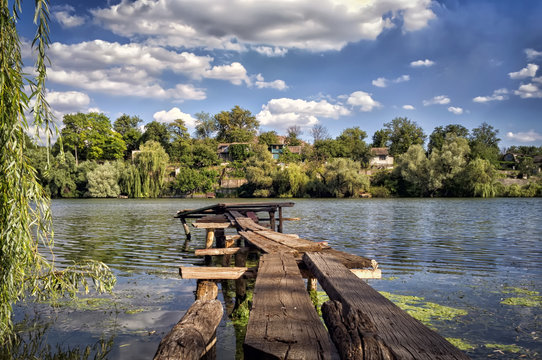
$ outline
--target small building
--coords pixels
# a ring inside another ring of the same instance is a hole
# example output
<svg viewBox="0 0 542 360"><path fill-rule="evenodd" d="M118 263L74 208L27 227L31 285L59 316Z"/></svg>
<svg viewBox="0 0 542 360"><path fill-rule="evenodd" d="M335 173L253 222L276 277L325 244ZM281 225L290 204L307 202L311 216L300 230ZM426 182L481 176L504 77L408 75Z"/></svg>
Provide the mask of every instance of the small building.
<svg viewBox="0 0 542 360"><path fill-rule="evenodd" d="M222 143L218 144L217 151L218 157L224 161L232 161L232 155L230 152L230 147L233 145L250 145L253 143L245 142L236 142L232 143Z"/></svg>
<svg viewBox="0 0 542 360"><path fill-rule="evenodd" d="M302 148L302 146L291 146L281 143L283 144L273 144L268 147L273 157L273 159L278 160L280 156L283 152L286 147L291 153L296 154L301 154Z"/></svg>
<svg viewBox="0 0 542 360"><path fill-rule="evenodd" d="M381 169L389 169L393 168L394 162L394 157L389 154L389 150L386 146L381 148L371 148L370 153L371 156L369 162L369 166Z"/></svg>

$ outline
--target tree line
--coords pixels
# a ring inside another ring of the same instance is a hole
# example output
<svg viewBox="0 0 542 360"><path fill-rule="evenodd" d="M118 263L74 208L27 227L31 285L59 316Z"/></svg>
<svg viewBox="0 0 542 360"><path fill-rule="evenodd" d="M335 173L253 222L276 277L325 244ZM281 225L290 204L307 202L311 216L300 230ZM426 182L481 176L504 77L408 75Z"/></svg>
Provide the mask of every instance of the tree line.
<svg viewBox="0 0 542 360"><path fill-rule="evenodd" d="M525 186L514 184L506 186L499 180L506 165L516 168L511 173L522 178L537 175L538 166L533 161L534 156L542 154L542 147L514 146L508 150L521 155L519 164L507 164L502 158L497 130L486 122L471 130L457 124L436 127L429 137L412 119L396 117L375 132L370 142L365 131L357 127L344 129L339 136L332 138L325 127L317 125L310 129L312 144L301 141L302 129L298 126L290 126L282 139L276 131L259 132L259 121L247 110L235 105L231 110L212 115L204 112L197 113L195 131L191 137L183 120L177 119L169 124L153 121L141 127L142 119L137 116L122 115L113 122L103 114L92 113L65 114L59 140L54 144L52 166L45 167L47 153L45 149L31 145L28 154L32 164L37 170L39 180L52 197L146 197L173 196L211 192L225 179L247 179L235 195L243 197L356 197L368 194L381 197L400 196L478 196L482 197L505 196L541 196L542 183L536 176ZM393 170L368 169L372 148L388 148L396 163ZM220 143L229 143L228 163L218 157L217 148ZM278 162L271 156L269 146L284 143ZM288 151L294 145L301 151Z"/></svg>

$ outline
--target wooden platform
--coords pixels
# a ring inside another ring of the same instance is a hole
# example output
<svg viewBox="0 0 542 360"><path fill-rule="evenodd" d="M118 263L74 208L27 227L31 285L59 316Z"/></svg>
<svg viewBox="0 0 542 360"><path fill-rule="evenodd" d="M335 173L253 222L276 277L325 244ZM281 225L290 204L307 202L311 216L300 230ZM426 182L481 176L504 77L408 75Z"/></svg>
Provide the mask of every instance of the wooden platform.
<svg viewBox="0 0 542 360"><path fill-rule="evenodd" d="M333 249L326 244L282 233L284 219L281 208L294 206L291 202L272 203L225 203L192 210L180 210L175 217L180 218L189 239L187 219L196 219L192 226L206 230L206 250L200 250L199 255L224 255L223 267L180 267L180 273L182 278L213 279L235 279L237 297L245 299L246 279L256 277L253 296L244 345L245 359L428 359L467 359L469 358L438 334L411 317L357 277L380 277L377 261ZM322 305L323 317L328 330L324 326L309 297L303 277L308 277L307 283L310 288L313 282L310 278L316 278L329 297L329 301ZM261 252L258 268L247 268L245 264L248 250ZM234 227L240 236L237 240L237 247L232 248L233 240L227 242L223 229ZM235 255L236 268L229 265L229 257ZM215 236L217 249L211 249Z"/></svg>

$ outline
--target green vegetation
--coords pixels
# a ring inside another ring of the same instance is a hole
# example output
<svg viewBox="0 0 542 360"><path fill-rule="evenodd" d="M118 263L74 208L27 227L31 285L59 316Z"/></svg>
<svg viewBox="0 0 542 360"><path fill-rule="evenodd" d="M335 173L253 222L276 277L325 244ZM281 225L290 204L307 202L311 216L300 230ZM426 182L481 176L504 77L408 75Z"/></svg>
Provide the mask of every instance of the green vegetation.
<svg viewBox="0 0 542 360"><path fill-rule="evenodd" d="M467 351L471 350L475 348L475 346L469 343L462 339L458 338L446 338L446 340L459 349L463 351Z"/></svg>
<svg viewBox="0 0 542 360"><path fill-rule="evenodd" d="M502 300L501 304L507 305L529 307L542 307L542 297L539 292L524 289L515 287L506 287L503 289L503 293L516 295L518 296L509 297Z"/></svg>
<svg viewBox="0 0 542 360"><path fill-rule="evenodd" d="M491 343L487 344L485 344L485 347L498 350L505 352L518 353L522 351L521 347L514 344L510 345Z"/></svg>

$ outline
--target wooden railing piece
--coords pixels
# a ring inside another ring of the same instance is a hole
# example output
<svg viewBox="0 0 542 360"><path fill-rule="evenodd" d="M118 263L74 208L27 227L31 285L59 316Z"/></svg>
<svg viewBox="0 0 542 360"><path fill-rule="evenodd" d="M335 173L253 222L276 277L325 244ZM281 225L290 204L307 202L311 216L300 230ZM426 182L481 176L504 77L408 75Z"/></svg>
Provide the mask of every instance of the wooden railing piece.
<svg viewBox="0 0 542 360"><path fill-rule="evenodd" d="M250 314L244 346L245 359L331 359L336 358L336 351L325 328L319 318L309 297L295 260L292 254L279 253L281 254L266 254L261 257L260 264L253 295L253 306Z"/></svg>
<svg viewBox="0 0 542 360"><path fill-rule="evenodd" d="M173 328L161 341L153 360L166 360L181 359L198 360L205 353L207 346L215 336L216 330L223 316L223 308L220 300L211 300L203 301L197 300L189 309L179 322Z"/></svg>
<svg viewBox="0 0 542 360"><path fill-rule="evenodd" d="M276 253L283 252L292 253L295 255L299 254L297 250L276 242L272 241L265 237L251 231L240 231L239 234L248 242L262 251L266 253Z"/></svg>
<svg viewBox="0 0 542 360"><path fill-rule="evenodd" d="M208 229L224 229L232 226L230 222L219 222L215 223L207 222L199 223L201 222L193 222L192 225L197 228Z"/></svg>
<svg viewBox="0 0 542 360"><path fill-rule="evenodd" d="M324 319L332 337L341 355L341 359L410 359L414 360L455 359L469 359L466 355L452 345L441 336L410 316L353 274L334 257L323 253L304 253L303 260L331 299L322 308Z"/></svg>
<svg viewBox="0 0 542 360"><path fill-rule="evenodd" d="M187 266L180 266L179 271L181 278L186 279L196 279L219 280L233 280L241 278L252 278L256 277L257 270L256 268L238 267L209 267Z"/></svg>
<svg viewBox="0 0 542 360"><path fill-rule="evenodd" d="M368 268L372 267L372 261L371 259L352 254L334 249L330 248L322 249L322 253L334 256L336 258L346 267L350 269L359 268Z"/></svg>
<svg viewBox="0 0 542 360"><path fill-rule="evenodd" d="M203 256L210 255L208 256L227 255L233 255L240 251L248 251L248 248L232 247L228 248L218 248L200 249L196 249L195 251L195 255L198 256Z"/></svg>

